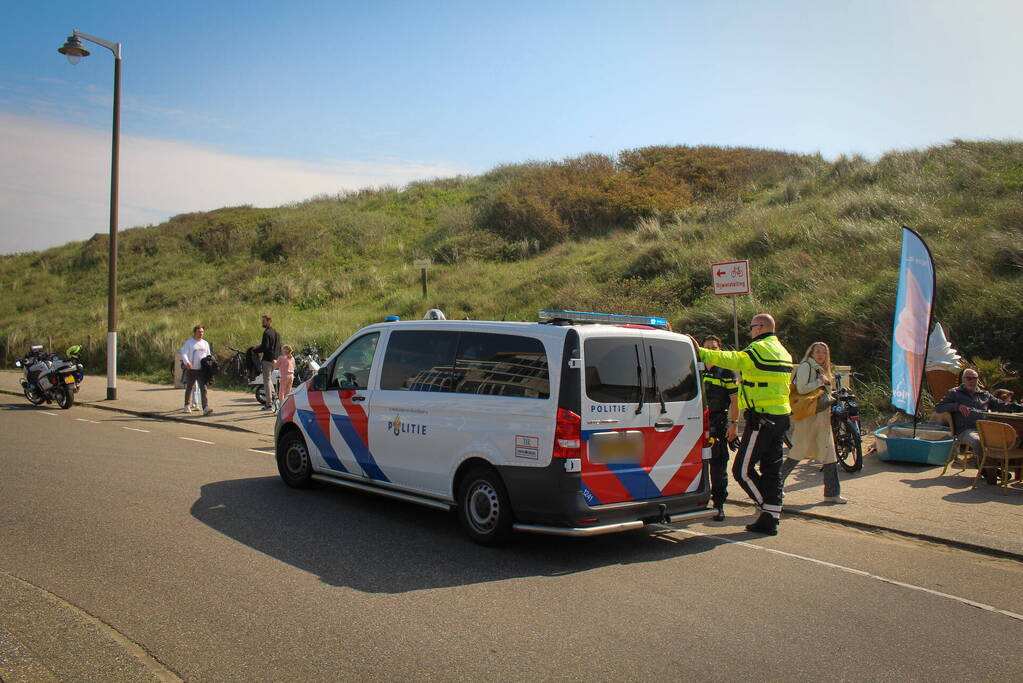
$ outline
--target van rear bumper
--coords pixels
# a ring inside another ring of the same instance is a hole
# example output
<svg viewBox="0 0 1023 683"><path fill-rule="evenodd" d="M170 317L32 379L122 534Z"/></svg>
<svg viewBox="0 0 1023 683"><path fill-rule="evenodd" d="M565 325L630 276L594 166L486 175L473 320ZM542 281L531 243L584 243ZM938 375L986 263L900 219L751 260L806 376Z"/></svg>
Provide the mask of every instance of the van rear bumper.
<svg viewBox="0 0 1023 683"><path fill-rule="evenodd" d="M645 524L658 522L681 523L712 517L716 511L709 507L710 497L707 466L704 462L700 489L688 494L590 506L581 493L581 474L565 472L563 462L556 460L546 467L534 468L507 466L498 468L505 484L516 519L515 528L524 531L565 536L591 536L639 528Z"/></svg>
<svg viewBox="0 0 1023 683"><path fill-rule="evenodd" d="M514 524L513 528L518 531L551 535L575 537L586 537L631 530L643 527L647 522L640 520L629 521L595 526L567 527L525 524ZM686 523L712 517L716 514L716 510L712 508L672 515L668 515L665 522L669 524L680 523Z"/></svg>

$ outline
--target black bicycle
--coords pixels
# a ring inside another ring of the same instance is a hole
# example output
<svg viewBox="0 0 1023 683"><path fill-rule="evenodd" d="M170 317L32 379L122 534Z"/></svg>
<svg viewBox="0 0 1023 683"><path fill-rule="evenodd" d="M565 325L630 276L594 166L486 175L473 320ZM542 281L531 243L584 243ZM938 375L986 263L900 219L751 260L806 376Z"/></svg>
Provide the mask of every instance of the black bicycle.
<svg viewBox="0 0 1023 683"><path fill-rule="evenodd" d="M252 368L251 361L246 353L227 345L226 347L235 354L225 362L223 369L223 374L239 384L245 385L255 376L252 372Z"/></svg>
<svg viewBox="0 0 1023 683"><path fill-rule="evenodd" d="M842 384L843 374L835 372L835 388L832 394L831 423L838 463L846 472L853 473L861 470L863 462L862 443L857 398L853 392ZM845 377L857 376L861 373L845 373Z"/></svg>

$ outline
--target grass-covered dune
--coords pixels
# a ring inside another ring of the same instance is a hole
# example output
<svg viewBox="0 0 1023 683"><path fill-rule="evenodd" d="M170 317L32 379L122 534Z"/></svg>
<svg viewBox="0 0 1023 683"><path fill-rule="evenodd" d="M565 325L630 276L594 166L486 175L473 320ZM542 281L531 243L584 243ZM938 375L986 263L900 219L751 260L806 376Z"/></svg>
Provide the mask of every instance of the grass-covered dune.
<svg viewBox="0 0 1023 683"><path fill-rule="evenodd" d="M533 320L541 307L664 315L680 330L731 338L731 301L711 293L710 263L735 259L750 259L753 293L737 300L742 323L762 309L777 315L783 340L796 356L817 338L830 342L835 359L884 376L888 362L902 224L921 233L935 256L938 284L935 318L950 327L952 342L965 356L1001 357L1020 367L1023 358L1023 142L956 142L942 147L889 153L875 162L856 157L835 160L754 149L655 147L548 162L501 166L485 174L327 196L276 208L235 207L177 216L160 225L122 231L119 243L119 370L139 374L166 372L171 352L202 322L215 349L258 342L260 313L271 313L286 343L318 342L328 351L361 326L390 314L420 318L427 307L440 307L451 317ZM102 373L106 324L107 235L39 252L0 257L0 349L8 367L28 343L53 338L54 347L93 339L89 365ZM431 258L428 300L423 300L414 258Z"/></svg>

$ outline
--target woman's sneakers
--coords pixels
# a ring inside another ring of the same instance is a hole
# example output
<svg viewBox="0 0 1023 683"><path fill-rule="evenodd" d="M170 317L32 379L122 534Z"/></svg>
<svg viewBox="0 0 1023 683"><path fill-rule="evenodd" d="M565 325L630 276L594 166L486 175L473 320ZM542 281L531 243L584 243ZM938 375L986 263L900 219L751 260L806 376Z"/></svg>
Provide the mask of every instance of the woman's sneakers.
<svg viewBox="0 0 1023 683"><path fill-rule="evenodd" d="M849 500L840 495L835 495L833 496L825 496L824 499L825 502L836 504L847 504Z"/></svg>

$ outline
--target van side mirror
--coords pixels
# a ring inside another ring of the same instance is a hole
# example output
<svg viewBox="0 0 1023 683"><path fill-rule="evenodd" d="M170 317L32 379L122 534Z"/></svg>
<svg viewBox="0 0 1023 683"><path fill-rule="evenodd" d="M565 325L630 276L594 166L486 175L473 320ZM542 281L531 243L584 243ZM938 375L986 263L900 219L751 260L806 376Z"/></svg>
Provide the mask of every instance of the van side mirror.
<svg viewBox="0 0 1023 683"><path fill-rule="evenodd" d="M315 391L326 391L328 384L328 378L324 368L317 372L311 379L311 388Z"/></svg>

